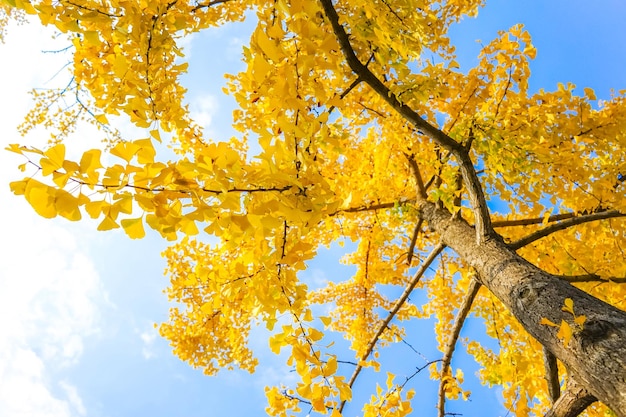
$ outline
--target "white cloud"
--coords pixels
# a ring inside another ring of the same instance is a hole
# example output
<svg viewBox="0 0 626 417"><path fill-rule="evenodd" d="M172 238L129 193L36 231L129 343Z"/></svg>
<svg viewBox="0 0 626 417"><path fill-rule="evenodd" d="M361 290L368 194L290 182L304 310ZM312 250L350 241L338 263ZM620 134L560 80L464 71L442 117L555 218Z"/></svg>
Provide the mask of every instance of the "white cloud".
<svg viewBox="0 0 626 417"><path fill-rule="evenodd" d="M66 381L55 381L54 374L55 370L76 364L82 352L85 338L98 332L98 308L96 302L104 299L99 277L84 247L90 236L83 236L83 242L76 238L78 228L63 220L51 221L39 218L23 199L12 195L8 189L8 182L22 177L16 166L23 161L20 157L2 150L0 154L0 231L0 249L2 256L0 267L0 384L0 415L16 417L68 417L85 415L86 411L77 389ZM35 26L10 27L6 45L0 45L2 61L11 64L0 67L0 90L4 93L0 104L0 148L20 140L15 129L31 104L26 93L32 85L43 84L45 77L40 78L42 63L41 49L46 49L51 36ZM36 141L45 140L42 135Z"/></svg>
<svg viewBox="0 0 626 417"><path fill-rule="evenodd" d="M142 352L142 356L147 360L151 359L156 357L157 355L154 345L157 335L157 331L152 325L150 328L144 331L139 335L143 343Z"/></svg>
<svg viewBox="0 0 626 417"><path fill-rule="evenodd" d="M86 415L86 410L80 397L78 394L76 387L70 384L65 381L61 381L59 385L63 389L72 408L76 411L78 415L82 416Z"/></svg>
<svg viewBox="0 0 626 417"><path fill-rule="evenodd" d="M205 135L209 136L209 131L213 117L216 113L218 109L218 102L217 98L211 95L206 95L195 98L190 105L190 115L195 122L204 129Z"/></svg>

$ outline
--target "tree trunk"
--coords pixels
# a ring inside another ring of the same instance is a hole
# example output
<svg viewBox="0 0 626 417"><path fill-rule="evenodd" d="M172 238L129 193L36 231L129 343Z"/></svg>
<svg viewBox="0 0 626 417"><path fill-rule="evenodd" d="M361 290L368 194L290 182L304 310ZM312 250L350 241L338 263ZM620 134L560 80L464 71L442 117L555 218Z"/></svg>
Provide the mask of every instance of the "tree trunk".
<svg viewBox="0 0 626 417"><path fill-rule="evenodd" d="M421 206L421 217L428 222L431 228L441 236L444 243L451 248L478 272L481 281L513 314L523 325L525 329L559 359L563 362L571 376L594 396L609 407L620 417L626 417L626 313L580 290L568 283L536 267L518 255L497 236L486 238L478 245L474 228L462 219L450 216L449 212L437 208L433 203L423 202ZM575 331L567 346L557 336L558 328L540 323L543 317L558 325L563 320L573 325L573 315L562 310L566 298L573 299L576 316L584 315L586 320L581 330Z"/></svg>

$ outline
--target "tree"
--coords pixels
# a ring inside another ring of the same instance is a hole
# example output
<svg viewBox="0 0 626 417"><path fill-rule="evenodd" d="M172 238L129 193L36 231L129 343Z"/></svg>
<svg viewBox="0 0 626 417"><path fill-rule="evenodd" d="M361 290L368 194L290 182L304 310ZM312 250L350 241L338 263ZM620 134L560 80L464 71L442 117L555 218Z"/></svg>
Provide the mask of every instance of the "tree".
<svg viewBox="0 0 626 417"><path fill-rule="evenodd" d="M165 254L171 279L170 298L178 304L160 329L180 358L210 374L234 366L253 372L257 362L246 340L252 327L261 324L272 332L269 342L273 352L285 351L300 380L296 386L266 388L269 415L296 413L303 403L319 414L339 415L352 397L352 388L363 367L378 368L377 354L384 346L405 340L404 321L434 317L442 358L430 364L431 375L440 380L438 411L444 416L446 399L465 397L461 372L453 372L451 361L462 324L470 312L484 320L488 336L498 339L499 353L488 350L477 339L466 346L482 367L483 382L502 385L505 404L521 416L532 412L554 416L603 415L608 407L618 416L626 416L626 326L623 245L625 238L623 186L626 110L623 93L599 104L591 88L578 97L571 83L553 91L528 92L529 61L536 54L528 33L518 24L482 48L477 67L461 73L446 31L456 20L476 14L482 1L238 1L41 1L5 0L4 14L17 9L55 27L72 42L71 83L61 89L35 94L35 106L21 127L24 133L41 123L52 131L50 146L44 150L12 144L9 149L23 155L34 173L10 185L42 216L80 220L84 213L99 221L99 231L121 227L132 239L145 236L144 223L174 243ZM207 139L188 114L179 78L187 68L177 43L188 34L242 19L254 12L258 21L248 47L244 48L245 71L229 77L229 91L239 103L233 121L241 136L225 141ZM353 278L317 289L299 279L320 246L347 240L356 242L356 250L344 260L358 268ZM363 408L365 416L410 414L413 391L392 375ZM101 149L88 150L76 161L66 156L65 139L81 118L95 124L107 134ZM109 127L108 118L121 115L148 131L145 138L132 140ZM334 349L331 341L338 332L351 343L352 358ZM176 152L173 162L156 158L166 143ZM421 292L429 297L422 307L411 303L409 295ZM422 279L428 269L436 269L429 279ZM390 287L404 289L392 298ZM68 107L60 102L70 98L76 102Z"/></svg>

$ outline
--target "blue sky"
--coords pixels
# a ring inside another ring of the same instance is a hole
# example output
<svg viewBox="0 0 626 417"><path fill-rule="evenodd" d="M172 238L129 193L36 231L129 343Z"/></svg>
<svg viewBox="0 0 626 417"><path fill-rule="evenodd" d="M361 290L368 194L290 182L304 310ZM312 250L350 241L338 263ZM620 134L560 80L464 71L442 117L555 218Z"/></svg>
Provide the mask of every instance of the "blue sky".
<svg viewBox="0 0 626 417"><path fill-rule="evenodd" d="M265 404L263 386L294 380L283 360L270 354L263 333L258 331L253 341L262 363L255 375L227 371L211 379L175 358L164 340L160 339L152 326L167 319L168 302L162 291L167 285L160 253L166 246L154 233L139 241L131 241L120 231L97 233L93 222L70 223L62 219L48 220L37 217L24 200L10 195L7 182L21 178L16 167L22 160L6 152L0 152L0 171L4 186L0 186L0 260L0 416L101 417L151 416L156 417L237 416L263 415ZM559 81L595 88L598 98L608 98L611 87L626 90L626 3L620 0L578 1L552 0L514 1L500 0L489 3L476 20L467 20L452 31L464 70L473 65L480 46L475 40L490 41L496 33L522 21L530 32L538 52L532 67L531 89L553 89ZM217 138L233 135L228 123L234 102L221 94L222 73L238 69L241 46L247 42L248 24L239 24L196 35L185 44L191 67L184 81L188 87L191 110L210 134ZM4 146L21 140L15 129L31 103L26 93L32 86L49 86L52 75L64 62L63 57L39 52L45 49L58 49L47 32L34 24L11 28L4 45L0 45L0 142ZM470 364L463 370L473 392L470 404L452 403L449 410L471 415L504 415L495 390L482 389L471 382L476 367ZM309 279L323 280L336 269L341 250L322 251L306 272ZM425 375L416 378L419 396L417 409L426 416L435 415L435 386ZM430 360L438 357L431 343L428 322L416 325L415 347ZM385 354L399 370L407 359L413 368L424 361L406 347ZM97 146L95 131L83 127L78 133L84 146ZM45 142L45 132L36 132L27 140L35 144ZM360 405L348 406L346 416L360 415ZM463 332L480 331L480 324L470 321ZM376 377L368 374L359 386L370 386ZM125 132L136 132L124 124Z"/></svg>

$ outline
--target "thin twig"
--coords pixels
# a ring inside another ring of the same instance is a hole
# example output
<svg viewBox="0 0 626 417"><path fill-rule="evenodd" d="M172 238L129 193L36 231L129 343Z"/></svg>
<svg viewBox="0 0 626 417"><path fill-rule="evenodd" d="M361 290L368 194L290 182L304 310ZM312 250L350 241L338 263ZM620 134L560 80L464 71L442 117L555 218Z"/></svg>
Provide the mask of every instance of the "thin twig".
<svg viewBox="0 0 626 417"><path fill-rule="evenodd" d="M355 213L380 210L392 208L409 204L416 202L413 200L401 200L399 201L367 205L345 208L347 209L339 209L336 211L329 214L329 216L335 216L341 213Z"/></svg>
<svg viewBox="0 0 626 417"><path fill-rule="evenodd" d="M445 392L446 384L445 377L449 370L451 361L460 332L470 310L473 302L481 286L481 284L473 277L470 282L466 296L459 309L453 325L452 332L445 348L441 371L441 378L439 386L438 401L437 409L439 417L443 417L445 414Z"/></svg>
<svg viewBox="0 0 626 417"><path fill-rule="evenodd" d="M509 247L514 250L517 250L535 241L554 233L568 228L577 225L599 220L612 218L625 217L626 213L623 213L617 210L610 210L606 211L593 213L575 217L553 224L534 232L523 238L510 244Z"/></svg>
<svg viewBox="0 0 626 417"><path fill-rule="evenodd" d="M458 161L472 207L475 212L475 223L477 241L482 243L483 237L490 235L492 231L489 211L482 187L470 156L465 147L431 124L410 107L400 101L394 93L372 72L360 61L351 45L349 37L341 23L331 0L320 0L326 16L331 25L348 65L357 76L361 78L383 99L397 112L424 134L453 154Z"/></svg>
<svg viewBox="0 0 626 417"><path fill-rule="evenodd" d="M568 219L578 216L575 212L569 212L567 213L561 213L549 216L546 221L545 217L541 217L521 219L499 220L493 221L492 224L493 228L505 227L524 226L537 224L541 224L545 221L548 223L551 223Z"/></svg>
<svg viewBox="0 0 626 417"><path fill-rule="evenodd" d="M414 251L419 233L420 233L423 222L423 218L420 218L417 223L413 233L408 251L407 256L407 265L410 267L414 255Z"/></svg>
<svg viewBox="0 0 626 417"><path fill-rule="evenodd" d="M216 5L228 2L232 0L212 0L214 1L210 1L207 3L202 3L198 4L193 8L190 10L193 12L203 8L209 8Z"/></svg>
<svg viewBox="0 0 626 417"><path fill-rule="evenodd" d="M572 276L562 275L557 275L556 277L562 280L566 281L570 283L586 283L590 282L609 283L623 284L626 283L626 277L602 277L596 274L584 274L582 275L576 275Z"/></svg>
<svg viewBox="0 0 626 417"><path fill-rule="evenodd" d="M415 159L414 154L406 157L407 158L411 167L413 171L417 186L418 193L423 199L427 199L427 192L420 171L419 167Z"/></svg>
<svg viewBox="0 0 626 417"><path fill-rule="evenodd" d="M430 265L443 250L446 246L440 243L431 251L431 252L427 258L425 259L420 268L414 275L402 294L398 299L390 311L385 319L381 324L375 336L371 339L365 352L361 357L361 361L365 361L372 352L380 337L388 327L389 324L407 300L410 294ZM352 387L363 367L360 363L355 369L349 381L348 385ZM346 401L344 400L341 404L339 410L341 412L345 405Z"/></svg>

